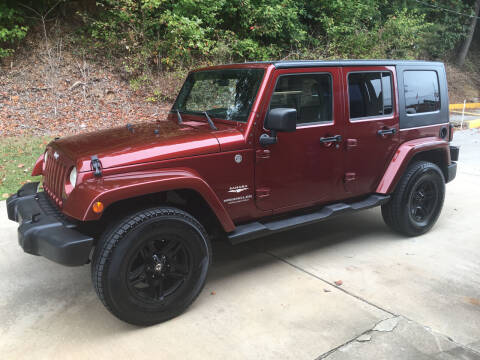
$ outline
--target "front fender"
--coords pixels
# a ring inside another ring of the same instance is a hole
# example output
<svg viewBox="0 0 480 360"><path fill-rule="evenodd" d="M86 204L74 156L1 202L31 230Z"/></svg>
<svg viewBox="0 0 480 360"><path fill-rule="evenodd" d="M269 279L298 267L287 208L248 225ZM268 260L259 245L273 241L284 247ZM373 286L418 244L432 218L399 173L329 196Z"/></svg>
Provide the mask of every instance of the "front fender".
<svg viewBox="0 0 480 360"><path fill-rule="evenodd" d="M110 205L118 201L149 194L178 189L192 189L201 195L216 215L226 232L234 231L235 226L223 205L209 185L194 171L190 169L162 169L154 171L143 171L105 176L100 178L90 178L81 183L77 187L70 195L64 206L65 214L79 220L86 221L97 220L102 216L93 212L92 205L98 201L102 202L106 208Z"/></svg>
<svg viewBox="0 0 480 360"><path fill-rule="evenodd" d="M37 159L33 167L32 171L31 176L38 176L42 175L43 171L44 154L41 154Z"/></svg>
<svg viewBox="0 0 480 360"><path fill-rule="evenodd" d="M440 149L445 152L445 159L447 159L447 163L450 163L449 143L447 141L437 137L427 137L408 141L400 145L393 157L378 186L376 192L380 194L388 194L393 192L397 184L412 158L419 153L430 150L436 149Z"/></svg>

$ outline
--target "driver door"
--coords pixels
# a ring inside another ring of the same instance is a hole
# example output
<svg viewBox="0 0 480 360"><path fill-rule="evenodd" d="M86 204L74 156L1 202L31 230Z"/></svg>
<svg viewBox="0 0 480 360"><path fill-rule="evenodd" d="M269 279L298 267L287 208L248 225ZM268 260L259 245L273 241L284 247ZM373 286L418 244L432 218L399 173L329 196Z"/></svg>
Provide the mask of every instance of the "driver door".
<svg viewBox="0 0 480 360"><path fill-rule="evenodd" d="M344 137L344 117L341 92L340 72L339 68L320 68L316 69L293 69L278 70L274 77L268 96L270 100L265 113L274 108L295 108L297 112L297 129L293 132L277 133L277 143L263 148L258 142L259 135L269 132L263 128L257 138L257 149L255 177L256 187L256 204L259 209L280 212L333 201L346 197L343 182L344 167L343 162L344 149L341 143Z"/></svg>

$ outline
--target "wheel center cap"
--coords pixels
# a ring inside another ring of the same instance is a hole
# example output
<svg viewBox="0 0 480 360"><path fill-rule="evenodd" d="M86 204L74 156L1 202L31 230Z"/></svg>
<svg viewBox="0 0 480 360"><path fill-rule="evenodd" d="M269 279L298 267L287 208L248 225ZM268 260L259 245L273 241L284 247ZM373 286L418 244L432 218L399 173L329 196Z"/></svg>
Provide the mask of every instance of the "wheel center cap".
<svg viewBox="0 0 480 360"><path fill-rule="evenodd" d="M161 272L163 268L163 264L161 263L156 263L154 267L154 270L157 272Z"/></svg>

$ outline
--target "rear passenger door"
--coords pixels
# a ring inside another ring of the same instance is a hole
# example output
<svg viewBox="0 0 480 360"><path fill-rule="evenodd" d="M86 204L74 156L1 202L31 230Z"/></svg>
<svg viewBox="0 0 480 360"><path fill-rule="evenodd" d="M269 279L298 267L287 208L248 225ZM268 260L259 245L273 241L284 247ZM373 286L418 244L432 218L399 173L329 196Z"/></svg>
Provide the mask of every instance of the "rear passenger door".
<svg viewBox="0 0 480 360"><path fill-rule="evenodd" d="M395 67L375 66L373 67L345 67L342 71L345 101L345 110L348 121L346 132L345 146L346 150L344 183L345 189L350 197L361 195L374 192L385 170L393 155L398 143L398 114Z"/></svg>

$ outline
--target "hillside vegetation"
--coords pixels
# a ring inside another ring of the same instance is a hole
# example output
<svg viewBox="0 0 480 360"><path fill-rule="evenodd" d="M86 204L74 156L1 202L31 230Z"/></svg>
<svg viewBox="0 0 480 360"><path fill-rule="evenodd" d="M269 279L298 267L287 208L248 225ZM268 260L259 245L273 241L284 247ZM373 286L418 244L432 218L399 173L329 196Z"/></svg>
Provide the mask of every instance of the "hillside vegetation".
<svg viewBox="0 0 480 360"><path fill-rule="evenodd" d="M480 84L480 33L477 19L480 8L480 0L175 0L3 0L0 4L0 135L50 134L61 135L110 126L121 123L163 118L189 69L205 65L256 60L357 58L432 59L447 62L451 101L478 101Z"/></svg>
<svg viewBox="0 0 480 360"><path fill-rule="evenodd" d="M71 24L70 39L78 50L97 53L117 62L128 76L141 77L153 69L166 70L188 68L201 62L208 63L289 58L413 58L449 60L462 53L463 45L469 38L473 16L478 15L479 0L249 0L76 0L29 0L21 1L5 0L0 6L0 57L11 55L30 31L40 24L38 31L47 33L55 24Z"/></svg>

